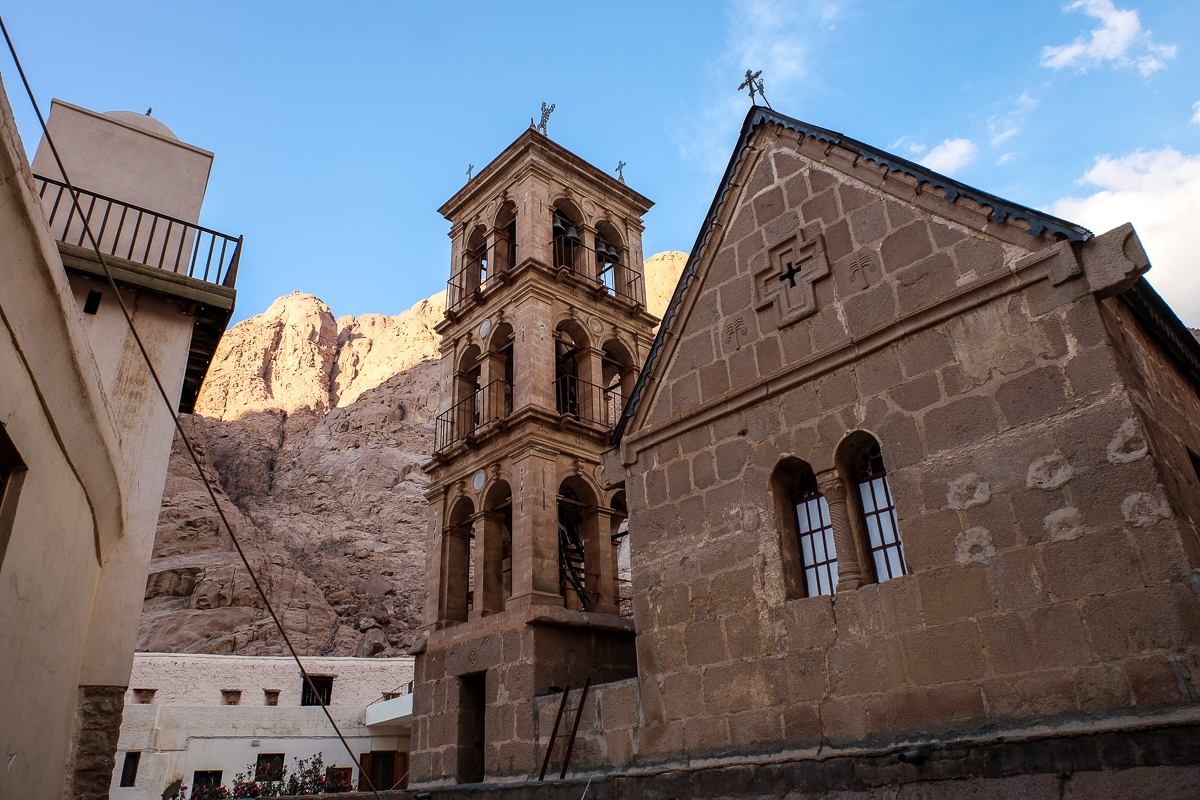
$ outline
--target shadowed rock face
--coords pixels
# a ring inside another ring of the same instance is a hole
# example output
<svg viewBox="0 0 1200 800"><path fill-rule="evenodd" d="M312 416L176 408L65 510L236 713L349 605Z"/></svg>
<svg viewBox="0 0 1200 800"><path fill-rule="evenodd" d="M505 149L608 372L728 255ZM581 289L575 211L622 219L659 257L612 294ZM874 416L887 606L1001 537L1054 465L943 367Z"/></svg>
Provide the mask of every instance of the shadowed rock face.
<svg viewBox="0 0 1200 800"><path fill-rule="evenodd" d="M438 403L438 337L433 329L444 314L444 294L439 294L394 317L375 314L337 319L317 297L297 292L277 300L267 311L228 330L216 353L194 414L183 420L217 496L293 644L302 655L398 656L413 642L423 600L426 475L419 466L429 458ZM137 644L140 651L266 655L287 652L230 540L181 441L177 438L170 462ZM664 253L647 260L647 293L651 313L661 316L687 257L684 253Z"/></svg>

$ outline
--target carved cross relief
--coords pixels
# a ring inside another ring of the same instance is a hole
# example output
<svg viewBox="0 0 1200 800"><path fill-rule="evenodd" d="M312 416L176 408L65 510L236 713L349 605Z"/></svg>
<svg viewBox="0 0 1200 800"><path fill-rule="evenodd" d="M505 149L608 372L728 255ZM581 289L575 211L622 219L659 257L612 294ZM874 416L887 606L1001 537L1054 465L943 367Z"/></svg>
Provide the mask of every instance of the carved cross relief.
<svg viewBox="0 0 1200 800"><path fill-rule="evenodd" d="M818 234L807 241L796 235L769 250L766 266L760 268L754 275L756 309L761 311L772 305L776 307L781 328L799 321L817 312L814 283L830 274L822 235Z"/></svg>

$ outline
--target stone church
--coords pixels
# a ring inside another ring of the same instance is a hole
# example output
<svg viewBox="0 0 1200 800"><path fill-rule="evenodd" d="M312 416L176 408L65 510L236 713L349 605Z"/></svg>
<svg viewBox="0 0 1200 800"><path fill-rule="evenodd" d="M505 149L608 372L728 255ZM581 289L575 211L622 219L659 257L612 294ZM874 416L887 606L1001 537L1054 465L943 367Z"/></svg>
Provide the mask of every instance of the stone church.
<svg viewBox="0 0 1200 800"><path fill-rule="evenodd" d="M641 219L650 202L533 130L524 134L444 207L454 244L449 309L443 328L443 412L431 475L425 640L418 648L410 786L515 782L568 774L604 797L823 797L850 790L873 796L1190 796L1200 778L1200 345L1143 278L1150 264L1130 224L1101 235L975 189L856 140L755 106L750 112L657 335L637 288ZM622 592L620 548L628 547L632 590Z"/></svg>

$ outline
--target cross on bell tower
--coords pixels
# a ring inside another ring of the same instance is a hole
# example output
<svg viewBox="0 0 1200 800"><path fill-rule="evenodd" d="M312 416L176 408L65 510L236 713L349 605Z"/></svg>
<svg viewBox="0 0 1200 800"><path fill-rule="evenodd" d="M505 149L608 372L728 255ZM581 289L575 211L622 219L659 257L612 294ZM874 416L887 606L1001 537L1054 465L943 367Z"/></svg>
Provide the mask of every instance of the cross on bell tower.
<svg viewBox="0 0 1200 800"><path fill-rule="evenodd" d="M618 579L617 553L626 508L623 489L603 487L599 461L651 344L656 319L646 311L640 222L652 202L543 135L552 105L543 108L543 127L532 126L438 210L450 222L451 260L444 320L435 328L441 336L440 412L435 421L435 454L425 468L430 475L424 640L417 650L416 693L438 698L413 724L413 784L477 781L534 771L536 763L500 767L499 753L517 741L533 755L532 702L553 687L623 679L637 674L634 641L629 587ZM455 692L434 691L447 680Z"/></svg>

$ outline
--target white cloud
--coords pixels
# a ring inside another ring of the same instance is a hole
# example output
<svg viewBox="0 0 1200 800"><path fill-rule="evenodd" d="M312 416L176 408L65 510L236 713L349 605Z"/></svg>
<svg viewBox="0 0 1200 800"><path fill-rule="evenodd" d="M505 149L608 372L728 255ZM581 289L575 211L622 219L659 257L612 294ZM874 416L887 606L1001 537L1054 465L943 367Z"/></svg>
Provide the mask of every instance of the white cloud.
<svg viewBox="0 0 1200 800"><path fill-rule="evenodd" d="M1193 233L1195 222L1200 216L1200 155L1187 156L1171 148L1160 150L1138 151L1120 158L1100 156L1078 183L1097 187L1101 190L1084 198L1066 197L1055 202L1048 210L1055 215L1083 225L1099 234L1127 222L1133 222L1152 264L1148 279L1182 319L1192 327L1200 327L1200 279Z"/></svg>
<svg viewBox="0 0 1200 800"><path fill-rule="evenodd" d="M1192 124L1200 125L1200 100L1193 105L1194 114L1191 119Z"/></svg>
<svg viewBox="0 0 1200 800"><path fill-rule="evenodd" d="M1019 133L1023 128L1029 114L1037 105L1037 101L1029 96L1027 92L1023 92L1018 98L1013 108L1004 114L991 117L987 122L991 133L990 143L994 146L1000 144Z"/></svg>
<svg viewBox="0 0 1200 800"><path fill-rule="evenodd" d="M1001 155L996 162L996 166L1002 166L1012 162L1016 157L1016 152L1008 152Z"/></svg>
<svg viewBox="0 0 1200 800"><path fill-rule="evenodd" d="M976 155L979 149L970 139L947 139L934 147L920 163L929 168L946 175L952 175L971 161Z"/></svg>
<svg viewBox="0 0 1200 800"><path fill-rule="evenodd" d="M1070 44L1044 47L1039 64L1055 69L1070 67L1085 70L1108 61L1119 67L1134 66L1145 76L1164 68L1167 61L1176 55L1176 45L1161 45L1153 42L1150 30L1143 32L1137 11L1116 8L1111 0L1076 0L1065 8L1069 11L1082 8L1085 13L1100 20L1102 26L1090 31L1090 41L1081 36Z"/></svg>

